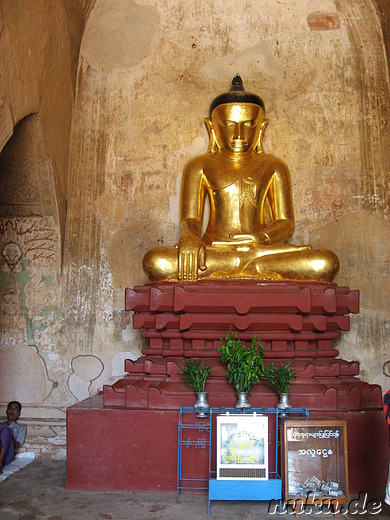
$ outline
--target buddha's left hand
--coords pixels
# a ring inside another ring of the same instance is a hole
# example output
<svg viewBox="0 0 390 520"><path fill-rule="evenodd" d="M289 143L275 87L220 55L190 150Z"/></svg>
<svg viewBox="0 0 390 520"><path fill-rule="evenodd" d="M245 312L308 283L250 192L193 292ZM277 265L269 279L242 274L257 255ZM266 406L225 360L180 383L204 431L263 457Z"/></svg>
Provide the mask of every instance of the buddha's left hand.
<svg viewBox="0 0 390 520"><path fill-rule="evenodd" d="M230 234L230 238L235 244L239 245L262 244L266 244L269 242L269 238L267 234L262 231L256 234Z"/></svg>

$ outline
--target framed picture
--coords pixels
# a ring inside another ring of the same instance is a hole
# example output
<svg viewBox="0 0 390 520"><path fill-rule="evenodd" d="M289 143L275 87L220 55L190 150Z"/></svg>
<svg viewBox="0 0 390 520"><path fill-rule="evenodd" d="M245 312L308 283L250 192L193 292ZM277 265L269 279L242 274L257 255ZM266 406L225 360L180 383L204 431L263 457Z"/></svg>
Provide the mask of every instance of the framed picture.
<svg viewBox="0 0 390 520"><path fill-rule="evenodd" d="M237 415L233 414L217 415L217 479L230 479L235 480L239 479L248 480L268 480L268 417L254 414Z"/></svg>
<svg viewBox="0 0 390 520"><path fill-rule="evenodd" d="M284 493L286 502L297 501L322 502L347 503L349 498L348 480L347 433L346 421L334 419L319 420L315 419L285 420L283 441L284 447Z"/></svg>

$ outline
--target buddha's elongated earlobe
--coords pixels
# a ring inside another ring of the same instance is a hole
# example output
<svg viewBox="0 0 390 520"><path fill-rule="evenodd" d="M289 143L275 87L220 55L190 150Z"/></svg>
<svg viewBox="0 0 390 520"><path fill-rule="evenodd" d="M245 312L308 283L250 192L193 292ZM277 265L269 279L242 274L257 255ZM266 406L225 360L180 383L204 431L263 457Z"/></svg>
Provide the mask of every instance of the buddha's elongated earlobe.
<svg viewBox="0 0 390 520"><path fill-rule="evenodd" d="M255 151L258 153L263 153L265 152L263 144L263 142L265 131L269 123L269 121L268 119L264 119L261 125L261 129L259 134L259 138L255 148Z"/></svg>
<svg viewBox="0 0 390 520"><path fill-rule="evenodd" d="M216 140L214 131L211 120L209 117L205 117L204 120L209 139L208 153L215 153L219 148Z"/></svg>

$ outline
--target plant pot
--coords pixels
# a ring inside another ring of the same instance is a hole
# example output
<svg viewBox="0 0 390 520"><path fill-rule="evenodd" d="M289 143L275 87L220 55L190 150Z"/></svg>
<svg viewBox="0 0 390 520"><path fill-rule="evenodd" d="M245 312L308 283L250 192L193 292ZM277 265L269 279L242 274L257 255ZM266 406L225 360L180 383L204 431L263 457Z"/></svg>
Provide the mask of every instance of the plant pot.
<svg viewBox="0 0 390 520"><path fill-rule="evenodd" d="M248 393L246 392L237 392L237 401L235 407L237 409L248 409L252 407L248 401Z"/></svg>
<svg viewBox="0 0 390 520"><path fill-rule="evenodd" d="M198 411L197 416L197 417L202 418L206 417L210 409L210 407L207 401L207 397L208 393L206 392L197 392L197 400L194 405L194 408Z"/></svg>
<svg viewBox="0 0 390 520"><path fill-rule="evenodd" d="M279 404L278 402L277 407L279 410L279 415L283 417L287 417L287 413L283 413L284 411L289 409L292 408L292 407L289 401L289 395L288 393L284 393L279 395Z"/></svg>

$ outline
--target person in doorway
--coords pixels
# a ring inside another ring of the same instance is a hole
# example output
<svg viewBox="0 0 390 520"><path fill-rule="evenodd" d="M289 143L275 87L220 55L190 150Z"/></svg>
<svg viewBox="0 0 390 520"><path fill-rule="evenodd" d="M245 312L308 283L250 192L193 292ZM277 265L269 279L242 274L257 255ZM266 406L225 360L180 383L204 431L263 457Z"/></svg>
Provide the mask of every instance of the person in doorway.
<svg viewBox="0 0 390 520"><path fill-rule="evenodd" d="M389 425L389 442L390 440L390 389L384 394L383 399L383 409L385 413L387 422ZM390 461L389 463L389 474L386 487L385 496L384 500L386 504L390 506Z"/></svg>
<svg viewBox="0 0 390 520"><path fill-rule="evenodd" d="M21 414L22 406L20 402L16 401L12 401L8 403L6 413L7 420L0 424L0 475L3 471L3 467L11 462L15 455L15 451L23 445L26 435L27 426L17 421Z"/></svg>

